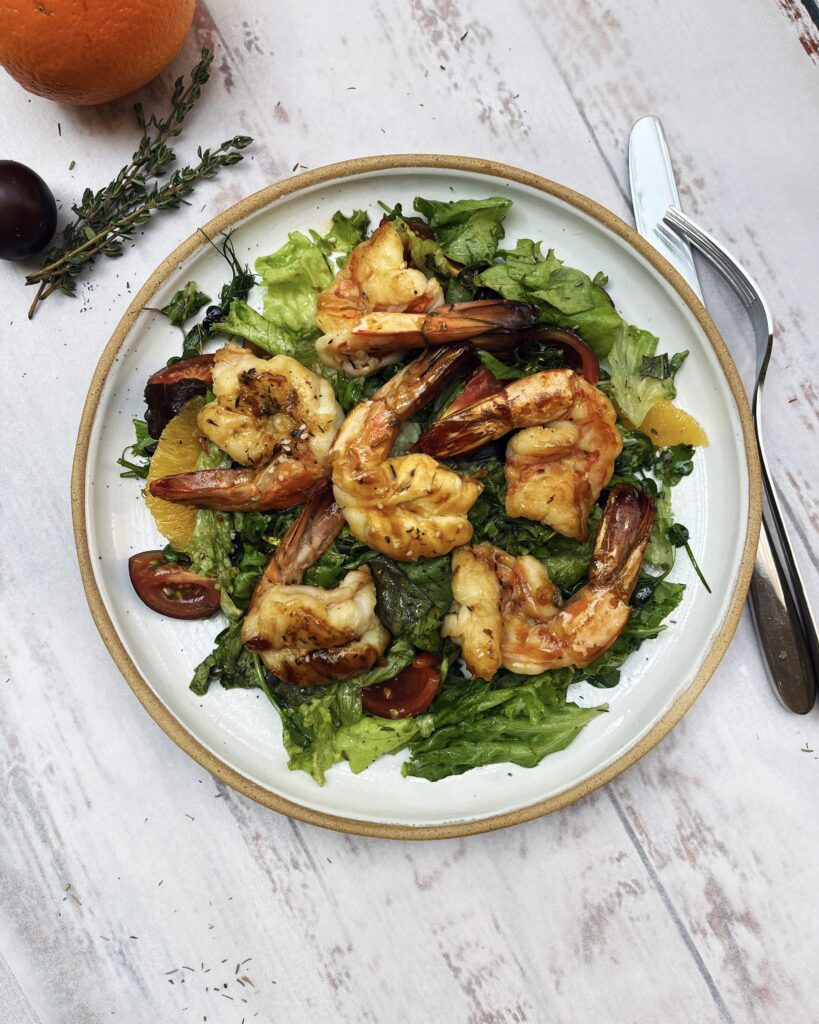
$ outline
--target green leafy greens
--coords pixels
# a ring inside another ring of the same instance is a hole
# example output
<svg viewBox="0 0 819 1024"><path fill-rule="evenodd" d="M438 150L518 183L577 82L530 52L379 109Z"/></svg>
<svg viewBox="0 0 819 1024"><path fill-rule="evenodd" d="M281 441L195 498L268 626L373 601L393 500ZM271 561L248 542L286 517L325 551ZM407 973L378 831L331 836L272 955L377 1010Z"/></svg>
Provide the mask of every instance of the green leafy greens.
<svg viewBox="0 0 819 1024"><path fill-rule="evenodd" d="M481 200L460 200L453 202L444 202L416 197L413 207L426 218L435 232L436 239L447 258L468 266L480 263L488 263L494 258L499 240L504 236L503 221L512 204L510 200L499 196Z"/></svg>
<svg viewBox="0 0 819 1024"><path fill-rule="evenodd" d="M623 414L633 425L640 426L648 413L659 401L672 399L677 395L673 377L687 354L682 352L675 357L673 370L669 357L655 355L659 339L649 332L636 327L623 325L617 333L609 354L612 397Z"/></svg>
<svg viewBox="0 0 819 1024"><path fill-rule="evenodd" d="M580 270L564 266L551 248L544 258L541 251L541 243L522 238L513 249L498 252L499 261L481 272L475 279L480 286L491 289L507 299L532 302L541 308L541 322L567 327L577 331L600 359L608 355L623 321L604 288L608 278L598 273L593 279Z"/></svg>
<svg viewBox="0 0 819 1024"><path fill-rule="evenodd" d="M138 478L143 479L147 477L152 454L156 447L157 441L150 436L145 419L134 418L132 421L135 433L135 442L128 446L117 461L124 471L119 475L124 478ZM130 453L131 459L126 458L126 453ZM138 458L140 462L130 461Z"/></svg>
<svg viewBox="0 0 819 1024"><path fill-rule="evenodd" d="M565 688L556 684L555 673L547 673L507 687L490 687L478 680L463 680L444 691L436 701L430 713L432 727L426 735L419 734L410 741L411 759L403 766L404 774L434 781L484 765L500 762L509 762L526 767L534 767L548 754L566 748L586 724L605 711L605 706L585 708L565 701Z"/></svg>
<svg viewBox="0 0 819 1024"><path fill-rule="evenodd" d="M310 232L312 240L327 257L339 252L344 258L365 238L369 225L369 216L366 211L354 210L352 214L348 216L340 211L334 213L329 231L323 236L314 231Z"/></svg>
<svg viewBox="0 0 819 1024"><path fill-rule="evenodd" d="M393 636L408 640L419 649L436 653L440 652L442 643L440 632L443 618L443 613L436 603L399 568L397 564L383 556L377 556L368 563L375 583L377 596L376 612L380 620Z"/></svg>
<svg viewBox="0 0 819 1024"><path fill-rule="evenodd" d="M315 341L321 334L315 323L317 293L332 281L333 274L321 247L299 232L291 232L286 243L276 253L256 259L255 268L263 287L263 314L258 313L243 300L237 299L232 302L226 317L217 327L225 333L245 338L272 355L289 355L310 366L316 363Z"/></svg>
<svg viewBox="0 0 819 1024"><path fill-rule="evenodd" d="M160 310L174 326L180 326L196 314L196 312L210 301L210 297L199 291L195 281L189 281L182 290L177 291L169 303Z"/></svg>
<svg viewBox="0 0 819 1024"><path fill-rule="evenodd" d="M657 401L675 396L674 377L687 354L658 354L658 338L624 321L606 292L607 278L566 266L550 248L544 257L540 243L522 238L511 249L498 249L511 202L503 197L445 202L417 197L413 207L423 218L404 216L400 206L384 208L400 234L408 264L439 280L449 301L466 301L491 294L538 305L542 322L576 329L601 359L608 355L611 371L601 370L601 387L618 406L623 445L612 482L627 482L650 494L658 510L644 563L661 575L641 574L632 598L633 612L624 630L604 654L584 669L565 668L527 677L501 669L489 683L464 677L458 667L460 648L440 635L444 617L452 604L451 555L397 564L356 539L347 526L304 575L304 584L331 590L352 570L368 565L376 590L376 613L393 639L371 668L344 682L303 689L280 681L242 644L242 619L263 569L300 510L233 513L198 509L192 538L185 552L165 551L169 560L189 561L193 570L217 579L228 624L194 674L190 689L203 696L211 683L261 692L278 712L291 769L305 771L320 785L330 767L345 759L356 773L384 754L409 750L403 774L432 781L498 761L532 767L548 754L565 748L606 706L582 706L566 699L571 684L584 681L600 689L617 685L624 662L642 643L659 635L681 601L685 587L666 578L679 548L690 550L688 529L673 519L670 493L693 470L693 449L685 444L661 449L626 423L640 423ZM196 354L216 330L250 342L271 355L286 353L328 378L345 413L377 391L401 367L387 366L368 377L354 378L316 363L316 299L370 228L366 210L348 214L336 211L325 234L292 232L281 249L255 260L255 275L239 263L228 236L219 248L231 267L232 279L220 290L219 303L185 334L184 355ZM468 514L476 543L489 542L516 556L536 556L567 601L586 582L603 500L591 513L589 540L578 543L537 523L507 516L503 451L497 444L451 462L452 467L481 479L484 490ZM413 718L389 720L370 715L363 707L362 689L393 680L423 650L440 657L441 687L429 710ZM478 353L481 365L504 383L567 364L560 347L523 338L513 349ZM464 371L401 431L395 452L403 452L462 390L469 375ZM145 477L154 445L143 420L134 420L136 441L119 460L124 476ZM182 327L210 300L192 280L161 310L171 323ZM230 462L214 445L206 445L197 468L228 466ZM260 311L246 301L257 277L262 289Z"/></svg>

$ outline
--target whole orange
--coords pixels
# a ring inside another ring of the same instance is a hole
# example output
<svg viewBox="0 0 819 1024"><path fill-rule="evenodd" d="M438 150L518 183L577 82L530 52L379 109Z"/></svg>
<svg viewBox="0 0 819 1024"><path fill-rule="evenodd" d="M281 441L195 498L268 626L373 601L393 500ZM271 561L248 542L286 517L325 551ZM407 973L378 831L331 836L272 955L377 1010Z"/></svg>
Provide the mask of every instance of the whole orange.
<svg viewBox="0 0 819 1024"><path fill-rule="evenodd" d="M108 102L141 87L157 75L177 54L191 25L195 0L0 0L0 65L28 91L64 103L86 105Z"/></svg>

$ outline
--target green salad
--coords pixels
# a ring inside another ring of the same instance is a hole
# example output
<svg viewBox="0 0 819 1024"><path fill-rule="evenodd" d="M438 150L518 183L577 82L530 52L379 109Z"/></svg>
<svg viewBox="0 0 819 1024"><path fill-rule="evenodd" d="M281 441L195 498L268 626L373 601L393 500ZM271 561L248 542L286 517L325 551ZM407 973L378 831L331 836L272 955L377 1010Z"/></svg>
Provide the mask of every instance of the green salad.
<svg viewBox="0 0 819 1024"><path fill-rule="evenodd" d="M149 496L148 504L171 543L132 575L138 594L153 608L180 617L224 616L211 653L197 666L189 687L203 697L212 685L261 690L279 714L290 768L306 772L320 785L333 765L344 760L358 773L383 755L406 751L402 774L433 781L496 762L534 767L547 755L565 748L607 705L585 706L566 699L570 684L583 681L602 689L616 686L629 655L664 631L686 588L667 579L680 548L691 556L687 530L672 513L672 489L693 470L695 449L690 443L664 444L638 429L657 405L674 401L676 377L688 353L660 353L658 338L622 318L608 294L606 274L567 266L544 241L521 238L509 245L503 227L512 201L496 197L445 202L416 197L412 213L382 203L383 219L398 231L407 265L438 285L446 304L496 299L533 308L539 326L564 328L583 342L583 369L593 362L595 385L614 409L621 448L601 494L592 501L585 538L566 536L540 521L508 513L507 436L440 461L445 467L482 486L467 514L472 547L509 556L503 564L549 574L554 610L566 612L587 586L607 497L618 484L649 497L653 518L640 569L627 595L626 622L588 663L517 672L501 666L487 680L469 672L449 622L459 603L453 593L453 553L400 561L364 542L348 521L301 576L301 585L331 591L352 571L367 566L376 594L375 612L390 641L372 664L348 678L312 686L293 685L269 671L261 654L243 642L243 624L261 576L305 506L273 509L175 506L170 519ZM167 436L184 450L187 426L204 403L215 401L207 354L230 340L259 356L289 356L328 382L344 415L372 397L420 352L410 348L357 376L321 360L316 344L323 332L316 322L318 297L333 284L357 247L372 235L369 214L337 212L325 231L292 232L283 247L256 260L253 272L238 259L229 236L218 245L230 268L220 295L213 300L190 281L161 312L183 334L182 351L152 377L146 389L147 416L135 421L136 441L120 460L123 475L146 481ZM429 401L402 423L391 455L403 456L452 408L478 369L496 394L542 372L577 368L577 353L551 341L549 331L524 330L498 344L475 342L464 364ZM434 682L430 702L414 714L371 713L367 690L388 701L395 681L420 666ZM197 436L189 468L217 474L237 469L236 462L211 440ZM151 573L160 605L145 598L144 573Z"/></svg>

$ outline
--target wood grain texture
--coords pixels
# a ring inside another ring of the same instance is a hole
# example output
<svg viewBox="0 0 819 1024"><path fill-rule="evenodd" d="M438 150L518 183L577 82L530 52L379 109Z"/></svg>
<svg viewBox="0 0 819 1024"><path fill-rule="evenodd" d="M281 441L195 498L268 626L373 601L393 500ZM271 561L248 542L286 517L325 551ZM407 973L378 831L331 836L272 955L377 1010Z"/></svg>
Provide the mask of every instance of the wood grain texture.
<svg viewBox="0 0 819 1024"><path fill-rule="evenodd" d="M150 226L136 250L102 268L76 302L52 298L29 325L19 266L0 267L5 334L5 386L16 397L16 429L3 431L1 622L0 955L1 1005L45 1022L268 1021L461 1021L479 1024L543 1021L587 1024L810 1021L819 1017L819 925L812 911L819 832L815 796L819 765L817 714L798 720L780 709L768 687L748 617L701 701L668 739L624 776L581 805L509 832L431 845L392 844L332 834L278 817L215 784L152 725L112 666L85 608L71 541L67 480L81 404L100 350L134 290L166 252L219 209L293 169L366 153L441 150L493 157L530 168L587 193L628 219L625 143L632 120L649 111L663 118L687 209L734 248L761 284L776 315L780 342L770 377L769 444L803 564L816 566L818 397L810 348L819 314L816 268L819 79L788 3L761 0L678 5L430 0L298 4L212 1L198 7L194 33L174 67L143 93L146 108L160 100L203 43L217 52L209 97L191 120L182 152L242 130L258 139L246 163L197 191L191 206ZM10 154L41 171L66 205L85 185L106 182L134 147L130 101L75 111L28 96L4 76L0 96ZM743 317L710 274L703 273L705 296L726 339L750 370L750 338ZM816 603L819 575L807 579Z"/></svg>

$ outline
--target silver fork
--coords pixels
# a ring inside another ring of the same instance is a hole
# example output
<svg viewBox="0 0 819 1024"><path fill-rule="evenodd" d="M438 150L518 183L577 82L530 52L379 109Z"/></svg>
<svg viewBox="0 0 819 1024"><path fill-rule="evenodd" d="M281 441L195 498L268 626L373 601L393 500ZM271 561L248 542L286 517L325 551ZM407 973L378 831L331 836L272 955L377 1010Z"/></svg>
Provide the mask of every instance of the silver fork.
<svg viewBox="0 0 819 1024"><path fill-rule="evenodd" d="M764 383L773 345L773 323L767 304L754 280L741 265L720 243L673 205L664 213L664 223L697 248L724 277L741 301L752 322L756 340L757 378L752 400L754 424L760 457L764 496L762 531L751 584L751 607L775 689L786 708L804 714L810 711L815 703L819 668L819 643L816 624L780 510L775 487L769 470L762 434L762 404ZM775 536L779 548L772 542Z"/></svg>

